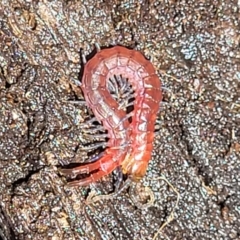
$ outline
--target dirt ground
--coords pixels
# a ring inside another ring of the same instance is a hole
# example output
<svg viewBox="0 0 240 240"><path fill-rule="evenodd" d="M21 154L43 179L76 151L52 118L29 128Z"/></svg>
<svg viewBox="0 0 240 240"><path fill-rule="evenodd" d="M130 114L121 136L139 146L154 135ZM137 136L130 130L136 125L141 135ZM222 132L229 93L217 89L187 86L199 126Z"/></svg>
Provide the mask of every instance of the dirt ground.
<svg viewBox="0 0 240 240"><path fill-rule="evenodd" d="M191 0L176 1L170 0L126 0L98 1L94 0L70 1L48 1L0 0L0 240L24 239L64 239L108 239L168 239L172 240L189 239L212 239L217 240L240 239L240 69L240 2L232 0ZM111 199L101 199L95 202L89 202L89 196L97 196L114 192L114 175L110 175L99 182L88 187L70 188L67 184L68 179L59 173L59 169L72 163L86 162L89 158L89 153L85 148L97 141L83 131L83 124L92 116L85 106L71 102L83 99L79 84L81 80L82 62L80 56L81 49L87 56L93 51L95 42L102 47L114 46L118 44L139 50L150 59L157 71L164 87L163 92L164 98L158 118L158 128L154 142L154 152L146 176L137 187L124 190Z"/></svg>

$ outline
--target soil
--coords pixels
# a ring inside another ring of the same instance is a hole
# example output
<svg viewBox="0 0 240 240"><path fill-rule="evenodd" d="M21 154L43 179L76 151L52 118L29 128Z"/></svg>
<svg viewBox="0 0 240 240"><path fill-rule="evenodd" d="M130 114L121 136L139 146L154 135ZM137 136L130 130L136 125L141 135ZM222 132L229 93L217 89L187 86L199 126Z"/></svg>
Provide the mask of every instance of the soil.
<svg viewBox="0 0 240 240"><path fill-rule="evenodd" d="M201 240L210 239L219 240L240 239L240 46L239 1L235 0L218 1L214 0L196 1L121 0L103 1L88 0L80 1L42 1L0 0L0 240L29 239L105 239L140 239ZM159 112L153 155L145 177L135 189L127 188L110 198L102 198L97 196L113 193L117 174L111 174L100 181L89 186L72 188L66 184L70 179L61 175L59 169L70 165L88 162L91 153L87 148L95 145L98 140L84 130L86 122L93 117L84 104L79 104L84 100L80 88L83 65L80 52L84 53L88 59L95 48L96 42L101 48L120 45L139 50L153 63L162 82L164 99Z"/></svg>

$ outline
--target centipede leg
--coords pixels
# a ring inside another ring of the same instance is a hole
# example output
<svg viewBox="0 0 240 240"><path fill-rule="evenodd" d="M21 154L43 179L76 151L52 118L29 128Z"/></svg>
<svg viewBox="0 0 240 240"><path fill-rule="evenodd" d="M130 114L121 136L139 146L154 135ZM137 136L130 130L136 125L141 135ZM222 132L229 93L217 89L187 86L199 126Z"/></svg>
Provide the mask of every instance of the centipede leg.
<svg viewBox="0 0 240 240"><path fill-rule="evenodd" d="M108 144L107 142L99 142L101 143L96 143L93 145L81 147L80 149L83 150L87 151L94 150L101 147L104 148L106 148Z"/></svg>
<svg viewBox="0 0 240 240"><path fill-rule="evenodd" d="M123 92L121 92L119 88L119 84L117 80L117 76L113 76L115 77L110 78L108 82L108 87L113 97L117 100L121 99L122 98L121 95Z"/></svg>
<svg viewBox="0 0 240 240"><path fill-rule="evenodd" d="M88 135L96 134L100 132L102 132L104 135L104 131L105 133L106 131L103 127L99 128L101 127L97 128L99 127L95 128L92 128L82 129L83 134Z"/></svg>
<svg viewBox="0 0 240 240"><path fill-rule="evenodd" d="M122 92L127 91L127 81L122 81L121 83L121 87L120 91Z"/></svg>
<svg viewBox="0 0 240 240"><path fill-rule="evenodd" d="M87 63L86 57L82 49L80 53L81 55L82 61L84 65Z"/></svg>
<svg viewBox="0 0 240 240"><path fill-rule="evenodd" d="M126 108L134 106L134 103L133 102L129 103L125 101L121 101L119 104L118 109L128 109Z"/></svg>
<svg viewBox="0 0 240 240"><path fill-rule="evenodd" d="M156 119L156 122L154 123L158 124L162 124L164 122L162 120Z"/></svg>
<svg viewBox="0 0 240 240"><path fill-rule="evenodd" d="M119 124L118 123L117 127L121 125L120 124L122 124L125 120L130 119L133 115L135 113L131 112L127 114L126 115L126 116L120 120Z"/></svg>
<svg viewBox="0 0 240 240"><path fill-rule="evenodd" d="M95 43L95 45L97 52L100 52L101 49L99 44L97 43Z"/></svg>
<svg viewBox="0 0 240 240"><path fill-rule="evenodd" d="M160 108L161 106L162 105L169 105L169 102L162 101L160 104Z"/></svg>
<svg viewBox="0 0 240 240"><path fill-rule="evenodd" d="M109 92L115 92L115 89L113 84L110 78L108 82L107 82L109 90L111 91Z"/></svg>
<svg viewBox="0 0 240 240"><path fill-rule="evenodd" d="M103 126L99 125L95 125L92 123L96 122L101 123L94 117L90 119L81 124L82 129L83 128L86 128L90 126L94 126L94 128L104 129Z"/></svg>
<svg viewBox="0 0 240 240"><path fill-rule="evenodd" d="M132 91L131 93L127 92L121 96L123 97L121 98L125 98L130 99L135 97Z"/></svg>
<svg viewBox="0 0 240 240"><path fill-rule="evenodd" d="M107 138L108 138L108 134L99 134L89 135L87 134L88 139L91 140L101 139L104 140Z"/></svg>
<svg viewBox="0 0 240 240"><path fill-rule="evenodd" d="M119 104L118 110L119 109L131 107L134 105L134 102L128 102L130 98L129 99L121 101Z"/></svg>
<svg viewBox="0 0 240 240"><path fill-rule="evenodd" d="M85 100L81 100L77 101L68 100L63 102L67 102L72 104L81 105L81 106L84 105L85 106L86 105L86 101Z"/></svg>
<svg viewBox="0 0 240 240"><path fill-rule="evenodd" d="M81 125L82 131L83 132L87 134L90 133L88 134L93 134L101 132L104 133L106 132L106 130L102 125L98 125L91 127L85 123Z"/></svg>
<svg viewBox="0 0 240 240"><path fill-rule="evenodd" d="M100 122L96 119L98 118L93 117L85 122L87 123L85 124L91 124L95 122Z"/></svg>
<svg viewBox="0 0 240 240"><path fill-rule="evenodd" d="M168 92L172 92L169 88L162 86L161 89Z"/></svg>

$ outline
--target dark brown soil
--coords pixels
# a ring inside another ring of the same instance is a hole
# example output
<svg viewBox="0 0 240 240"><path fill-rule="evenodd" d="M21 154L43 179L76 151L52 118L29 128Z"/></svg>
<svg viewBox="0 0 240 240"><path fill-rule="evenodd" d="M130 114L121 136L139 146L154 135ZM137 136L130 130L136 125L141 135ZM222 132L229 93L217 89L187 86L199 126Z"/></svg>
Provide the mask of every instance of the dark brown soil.
<svg viewBox="0 0 240 240"><path fill-rule="evenodd" d="M239 14L240 2L236 0L175 1L167 0L126 0L98 1L94 0L74 1L43 1L1 0L0 5L0 239L6 240L23 239L61 239L65 240L78 239L142 239L199 240L212 239L217 240L240 239L240 56L240 33ZM89 187L70 188L66 185L67 179L59 173L59 167L74 163L87 162L89 153L82 147L96 142L84 133L81 125L91 117L85 106L73 104L70 100L83 99L79 84L82 66L80 55L81 48L87 56L93 51L95 42L102 47L114 46L118 44L139 50L147 57L151 58L164 86L164 103L159 114L160 127L155 138L155 149L146 177L140 182L140 188L133 193L127 189L113 199L99 201L86 206L86 197L92 194L100 195L113 192L114 182L112 175ZM154 200L149 208L141 209L134 200L140 201L139 197L144 194L144 185L154 193ZM164 176L178 192L180 199L177 205L177 193L159 176Z"/></svg>

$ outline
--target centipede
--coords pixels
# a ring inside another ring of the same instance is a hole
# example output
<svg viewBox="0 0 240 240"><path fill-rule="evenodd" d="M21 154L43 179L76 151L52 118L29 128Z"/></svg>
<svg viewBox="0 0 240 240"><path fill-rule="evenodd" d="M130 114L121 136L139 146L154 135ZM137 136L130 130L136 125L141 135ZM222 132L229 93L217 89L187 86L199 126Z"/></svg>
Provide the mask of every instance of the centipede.
<svg viewBox="0 0 240 240"><path fill-rule="evenodd" d="M61 172L65 175L75 175L87 174L88 176L81 179L68 182L69 186L86 186L97 181L113 172L116 168L120 167L122 172L127 175L134 181L140 181L145 175L152 155L154 135L154 128L162 97L161 82L152 63L139 51L121 46L114 46L114 47L103 49L98 49L97 53L85 64L83 74L81 88L87 105L92 111L96 118L103 126L107 131L108 141L106 144L106 149L94 159L96 161L87 164L69 169L62 169ZM128 114L122 109L117 101L112 95L107 87L109 80L116 76L122 76L132 86L134 98L132 113Z"/></svg>

